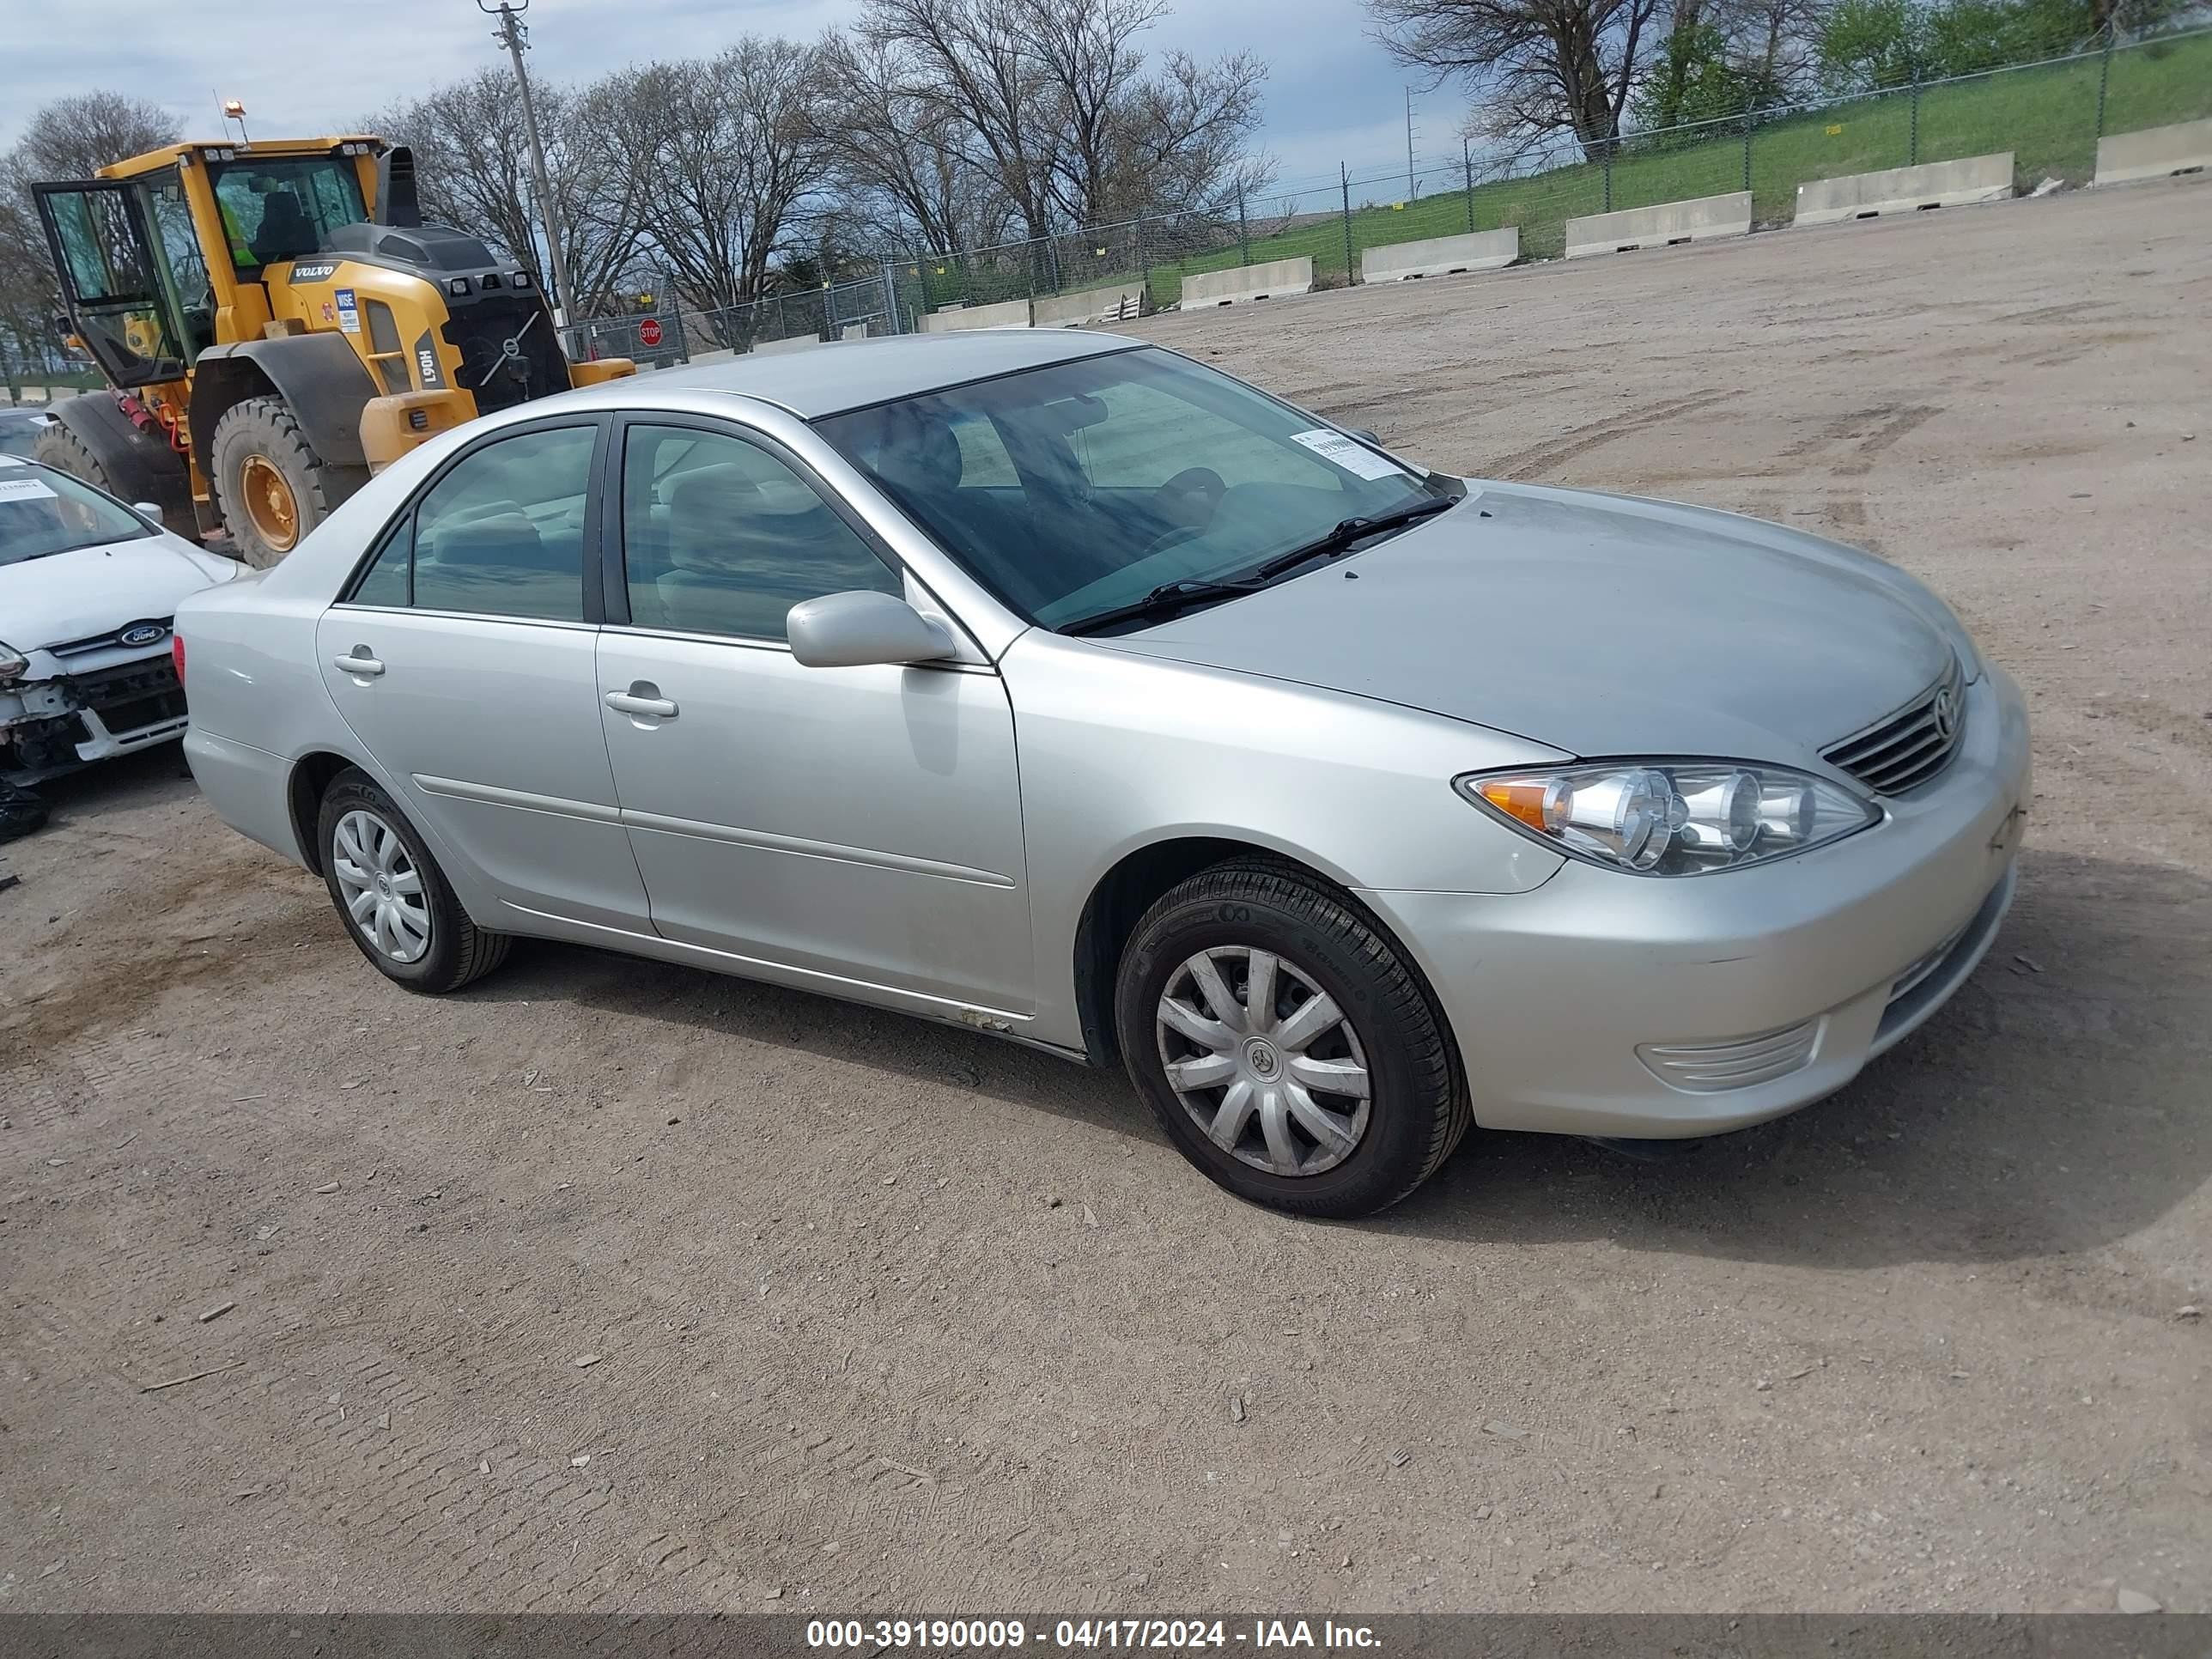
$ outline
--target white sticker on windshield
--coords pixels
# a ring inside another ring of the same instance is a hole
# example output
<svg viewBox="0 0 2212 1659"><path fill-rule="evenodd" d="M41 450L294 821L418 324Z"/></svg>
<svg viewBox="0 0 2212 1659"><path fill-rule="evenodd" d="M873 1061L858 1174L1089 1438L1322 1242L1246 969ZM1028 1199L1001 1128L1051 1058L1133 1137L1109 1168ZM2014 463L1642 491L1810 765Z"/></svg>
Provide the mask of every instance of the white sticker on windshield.
<svg viewBox="0 0 2212 1659"><path fill-rule="evenodd" d="M1315 429L1291 434L1293 440L1324 459L1365 480L1406 475L1405 470L1394 461L1341 433L1323 429Z"/></svg>
<svg viewBox="0 0 2212 1659"><path fill-rule="evenodd" d="M41 478L33 476L23 477L0 478L0 501L24 501L40 499L57 499L57 494Z"/></svg>

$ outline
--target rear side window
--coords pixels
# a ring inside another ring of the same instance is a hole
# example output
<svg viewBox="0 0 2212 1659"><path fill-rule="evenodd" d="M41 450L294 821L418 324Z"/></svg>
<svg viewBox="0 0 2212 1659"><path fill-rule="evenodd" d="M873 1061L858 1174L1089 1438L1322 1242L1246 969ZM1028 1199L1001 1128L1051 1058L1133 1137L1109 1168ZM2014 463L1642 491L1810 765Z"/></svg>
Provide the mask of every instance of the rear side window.
<svg viewBox="0 0 2212 1659"><path fill-rule="evenodd" d="M392 529L349 596L349 602L536 620L581 621L585 525L596 428L587 426L531 432L495 442L471 453L447 472Z"/></svg>

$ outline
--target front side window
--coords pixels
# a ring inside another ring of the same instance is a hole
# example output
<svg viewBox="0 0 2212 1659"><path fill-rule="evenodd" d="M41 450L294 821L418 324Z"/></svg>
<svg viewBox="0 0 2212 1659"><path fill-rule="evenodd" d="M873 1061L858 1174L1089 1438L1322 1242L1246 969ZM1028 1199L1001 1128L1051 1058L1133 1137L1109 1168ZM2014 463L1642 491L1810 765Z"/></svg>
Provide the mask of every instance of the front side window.
<svg viewBox="0 0 2212 1659"><path fill-rule="evenodd" d="M822 420L817 428L980 580L1032 622L1062 628L1135 601L1167 582L1231 580L1330 533L1344 520L1386 514L1438 493L1438 486L1232 378L1165 352L1146 348L1024 371Z"/></svg>
<svg viewBox="0 0 2212 1659"><path fill-rule="evenodd" d="M786 618L792 605L806 599L860 588L899 594L902 580L799 475L763 447L728 435L695 428L632 425L625 435L623 471L623 554L632 622L637 626L778 641L787 639Z"/></svg>
<svg viewBox="0 0 2212 1659"><path fill-rule="evenodd" d="M234 263L249 277L265 264L318 252L331 230L366 218L359 180L351 160L341 157L243 158L209 166Z"/></svg>
<svg viewBox="0 0 2212 1659"><path fill-rule="evenodd" d="M148 536L154 532L142 520L102 494L70 476L46 467L8 459L0 460L0 566L10 565L78 549Z"/></svg>
<svg viewBox="0 0 2212 1659"><path fill-rule="evenodd" d="M596 428L574 426L527 433L489 443L458 461L394 526L348 597L349 602L538 620L581 622L586 513Z"/></svg>

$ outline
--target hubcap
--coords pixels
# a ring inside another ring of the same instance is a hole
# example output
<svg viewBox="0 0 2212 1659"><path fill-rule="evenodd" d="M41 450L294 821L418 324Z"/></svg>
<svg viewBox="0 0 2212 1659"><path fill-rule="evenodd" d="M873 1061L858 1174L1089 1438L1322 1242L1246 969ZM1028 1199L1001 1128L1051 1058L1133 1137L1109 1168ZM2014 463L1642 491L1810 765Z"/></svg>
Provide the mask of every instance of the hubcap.
<svg viewBox="0 0 2212 1659"><path fill-rule="evenodd" d="M429 948L433 930L421 872L412 863L404 842L391 826L373 811L356 809L341 817L334 830L332 866L349 918L380 953L401 964L418 962Z"/></svg>
<svg viewBox="0 0 2212 1659"><path fill-rule="evenodd" d="M276 552L289 551L299 536L299 510L291 488L280 469L270 459L258 454L246 457L241 467L240 482L244 508L258 536Z"/></svg>
<svg viewBox="0 0 2212 1659"><path fill-rule="evenodd" d="M1359 1145L1370 1120L1370 1080L1364 1051L1349 1019L1327 994L1296 967L1268 951L1224 945L1189 957L1170 976L1158 1005L1156 1024L1159 1054L1170 1086L1191 1118L1214 1143L1245 1164L1278 1176L1303 1176L1321 1174L1343 1162Z"/></svg>

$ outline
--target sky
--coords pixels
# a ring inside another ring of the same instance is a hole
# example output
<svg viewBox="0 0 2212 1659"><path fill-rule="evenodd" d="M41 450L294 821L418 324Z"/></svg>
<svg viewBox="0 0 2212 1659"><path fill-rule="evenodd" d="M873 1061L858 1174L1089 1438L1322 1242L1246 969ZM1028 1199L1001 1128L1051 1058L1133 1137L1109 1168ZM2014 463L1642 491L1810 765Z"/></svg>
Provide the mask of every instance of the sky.
<svg viewBox="0 0 2212 1659"><path fill-rule="evenodd" d="M349 127L366 112L505 59L473 0L232 0L207 8L165 0L0 0L0 19L20 11L0 58L0 147L13 141L28 112L56 97L100 87L146 98L171 108L193 137L217 136L220 100L234 96L246 105L249 131L302 137ZM1262 141L1285 185L1334 179L1340 157L1370 174L1402 164L1406 149L1405 76L1368 37L1362 0L1171 0L1176 9L1146 38L1154 50L1176 46L1203 57L1249 49L1271 63ZM653 58L705 55L744 32L810 37L853 15L858 0L531 0L532 76L580 80ZM1417 92L1414 137L1423 155L1456 155L1456 100L1449 91ZM21 18L69 14L69 27L22 26Z"/></svg>

